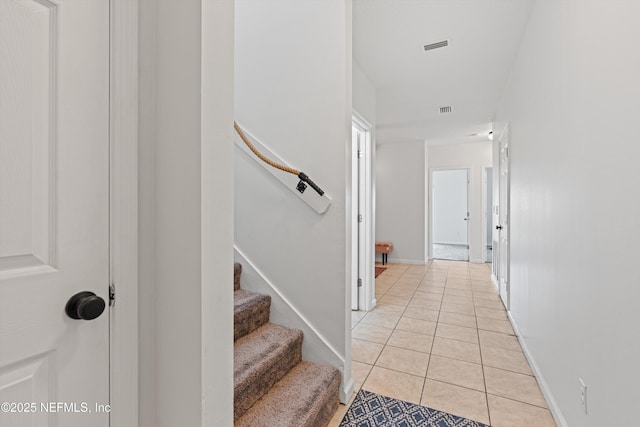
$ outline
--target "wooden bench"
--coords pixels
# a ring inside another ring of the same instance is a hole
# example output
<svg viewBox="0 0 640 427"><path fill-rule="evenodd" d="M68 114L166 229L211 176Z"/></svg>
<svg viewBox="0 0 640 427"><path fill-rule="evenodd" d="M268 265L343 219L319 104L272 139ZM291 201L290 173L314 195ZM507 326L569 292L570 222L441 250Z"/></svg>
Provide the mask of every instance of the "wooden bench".
<svg viewBox="0 0 640 427"><path fill-rule="evenodd" d="M385 265L386 262L388 262L388 255L393 249L393 244L390 242L376 242L375 247L375 252L378 253L382 254L382 265Z"/></svg>

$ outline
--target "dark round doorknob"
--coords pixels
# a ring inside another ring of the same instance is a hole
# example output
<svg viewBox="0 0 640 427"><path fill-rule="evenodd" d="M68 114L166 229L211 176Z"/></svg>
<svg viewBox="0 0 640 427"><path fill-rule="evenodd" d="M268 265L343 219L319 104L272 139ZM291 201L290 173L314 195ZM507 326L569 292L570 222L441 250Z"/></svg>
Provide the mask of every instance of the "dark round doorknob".
<svg viewBox="0 0 640 427"><path fill-rule="evenodd" d="M501 230L503 227L501 225L497 225L496 228L496 230Z"/></svg>
<svg viewBox="0 0 640 427"><path fill-rule="evenodd" d="M105 301L94 293L86 291L84 292L80 292L71 297L66 304L65 311L68 316L74 319L92 320L100 316L104 310L106 305Z"/></svg>

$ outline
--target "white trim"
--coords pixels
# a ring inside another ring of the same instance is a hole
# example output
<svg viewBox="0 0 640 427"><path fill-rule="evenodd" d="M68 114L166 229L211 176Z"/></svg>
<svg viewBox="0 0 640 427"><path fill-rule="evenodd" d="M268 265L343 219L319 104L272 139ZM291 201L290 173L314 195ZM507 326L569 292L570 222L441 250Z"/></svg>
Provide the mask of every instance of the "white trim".
<svg viewBox="0 0 640 427"><path fill-rule="evenodd" d="M327 340L296 307L291 302L265 275L238 246L234 243L234 249L243 259L246 264L250 266L271 289L274 293L286 303L297 316L301 320L306 324L309 328L324 344L333 354L335 358L343 362L344 362L344 358L339 353Z"/></svg>
<svg viewBox="0 0 640 427"><path fill-rule="evenodd" d="M510 136L509 122L507 123L497 138L498 168L498 203L499 209L498 220L503 228L506 226L507 235L505 253L502 253L501 243L502 235L502 229L498 233L498 242L499 250L498 255L500 256L498 273L499 295L507 309L510 310L510 295L511 291L510 284L510 238L511 234L510 219L510 194L511 158L512 142ZM502 201L502 195L500 189L502 179L500 166L501 158L501 146L504 138L508 149L506 161L507 165L506 184L506 201ZM503 207L506 211L504 224L500 219ZM505 271L504 278L500 273L504 263ZM503 296L503 291L506 297L506 302ZM503 284L505 284L505 289L503 290Z"/></svg>
<svg viewBox="0 0 640 427"><path fill-rule="evenodd" d="M374 271L375 258L374 243L375 223L373 201L374 196L373 191L373 153L374 147L372 135L373 126L355 110L352 113L352 122L364 132L365 136L362 161L361 167L364 167L364 173L359 176L364 175L364 182L360 186L364 193L364 208L360 208L363 215L364 241L364 254L361 254L361 260L364 260L364 265L358 273L362 274L363 285L362 290L359 295L358 309L365 311L372 310L375 306L375 294ZM354 214L352 226L357 229L358 223ZM351 160L355 163L355 157ZM352 246L355 251L356 246ZM354 197L359 196L355 193ZM357 150L357 146L353 149Z"/></svg>
<svg viewBox="0 0 640 427"><path fill-rule="evenodd" d="M498 292L499 295L499 285L496 277L494 273L492 271L491 277L491 281L495 287L497 292Z"/></svg>
<svg viewBox="0 0 640 427"><path fill-rule="evenodd" d="M432 259L432 245L430 242L432 235L430 225L431 218L430 211L430 185L431 179L429 167L429 148L425 141L424 148L424 174L423 178L424 182L424 195L423 218L424 232L423 239L425 264Z"/></svg>
<svg viewBox="0 0 640 427"><path fill-rule="evenodd" d="M507 311L508 318L517 337L524 354L529 364L536 379L550 411L556 423L560 427L569 427L552 392L540 369L528 348L523 338L518 329L515 321L512 316L511 312Z"/></svg>
<svg viewBox="0 0 640 427"><path fill-rule="evenodd" d="M110 280L116 287L116 304L110 309L110 425L114 427L127 425L134 426L138 424L138 208L138 0L110 0L110 251L111 263Z"/></svg>
<svg viewBox="0 0 640 427"><path fill-rule="evenodd" d="M305 352L305 342L303 342L303 357L306 359L335 366L338 364L343 368L345 360L331 343L325 337L280 290L248 256L235 243L233 247L236 253L236 257L243 267L242 274L242 288L245 289L265 292L272 296L272 306L282 302L285 307L280 307L276 310L272 310L272 315L281 315L291 319L287 326L302 328L306 340L313 340L321 344L326 351L323 358L322 349L315 348L313 352ZM347 375L343 373L343 383L347 385L351 379L351 375ZM268 289L261 289L261 286ZM286 312L281 309L286 308Z"/></svg>
<svg viewBox="0 0 640 427"><path fill-rule="evenodd" d="M345 235L348 245L348 249L345 254L346 258L345 261L348 268L349 276L347 280L346 292L350 297L350 304L348 308L351 310L358 310L360 306L359 290L357 289L356 284L359 275L358 266L359 261L358 256L358 223L356 219L357 215L358 197L357 184L358 180L357 155L357 144L354 144L354 140L353 117L349 127L350 140L348 144L349 159L345 190L346 200L345 219L347 232ZM348 329L351 322L346 323Z"/></svg>
<svg viewBox="0 0 640 427"><path fill-rule="evenodd" d="M351 379L350 377L349 381L343 384L339 391L339 398L340 402L346 405L347 405L352 396L355 391L355 382L352 377Z"/></svg>
<svg viewBox="0 0 640 427"><path fill-rule="evenodd" d="M484 165L482 167L482 199L481 203L482 209L482 228L483 232L482 237L482 252L483 262L487 262L487 254L488 252L487 248L488 244L487 235L487 227L489 226L489 222L491 222L491 228L493 228L492 219L493 219L493 215L490 217L487 216L487 211L489 207L487 205L487 198L489 191L487 176L488 169L492 169L492 180L493 178L493 165L488 166ZM492 193L493 193L493 184L491 188ZM492 194L492 200L494 195Z"/></svg>

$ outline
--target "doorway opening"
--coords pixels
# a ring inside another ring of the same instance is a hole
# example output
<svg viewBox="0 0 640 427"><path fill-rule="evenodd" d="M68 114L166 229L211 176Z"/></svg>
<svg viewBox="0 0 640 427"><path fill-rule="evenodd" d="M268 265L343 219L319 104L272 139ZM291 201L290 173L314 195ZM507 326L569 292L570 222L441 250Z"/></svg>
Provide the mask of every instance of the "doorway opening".
<svg viewBox="0 0 640 427"><path fill-rule="evenodd" d="M375 306L374 271L373 214L372 155L371 125L354 112L352 119L352 188L351 193L352 210L355 214L352 220L352 261L351 300L352 310L370 310Z"/></svg>
<svg viewBox="0 0 640 427"><path fill-rule="evenodd" d="M468 201L469 169L448 169L446 170L433 170L431 175L432 189L432 255L433 259L464 261L469 261L469 216Z"/></svg>

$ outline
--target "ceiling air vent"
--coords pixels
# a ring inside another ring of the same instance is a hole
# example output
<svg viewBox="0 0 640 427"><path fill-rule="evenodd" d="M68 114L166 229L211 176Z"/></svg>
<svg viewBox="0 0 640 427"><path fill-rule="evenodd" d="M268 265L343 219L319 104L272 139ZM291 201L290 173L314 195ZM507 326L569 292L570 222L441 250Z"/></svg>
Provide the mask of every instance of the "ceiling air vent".
<svg viewBox="0 0 640 427"><path fill-rule="evenodd" d="M428 51L440 48L449 46L449 40L444 40L436 42L435 42L424 45L424 51Z"/></svg>
<svg viewBox="0 0 640 427"><path fill-rule="evenodd" d="M442 106L444 107L440 107L440 113L451 113L453 109L453 107L451 106Z"/></svg>

